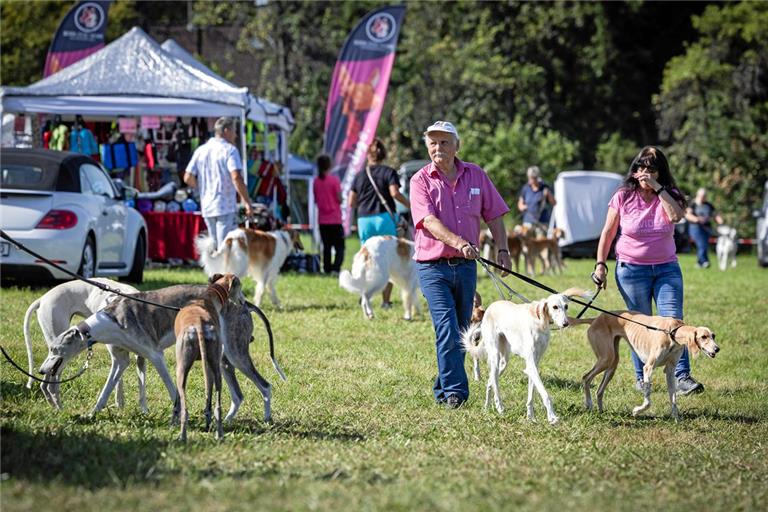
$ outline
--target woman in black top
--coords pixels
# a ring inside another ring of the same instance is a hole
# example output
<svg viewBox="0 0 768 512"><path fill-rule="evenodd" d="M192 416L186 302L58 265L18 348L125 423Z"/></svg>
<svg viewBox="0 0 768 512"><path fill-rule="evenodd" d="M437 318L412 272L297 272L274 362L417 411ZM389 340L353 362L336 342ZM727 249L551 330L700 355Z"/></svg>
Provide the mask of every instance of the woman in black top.
<svg viewBox="0 0 768 512"><path fill-rule="evenodd" d="M348 200L349 208L356 209L358 233L362 246L369 237L388 235L397 236L395 213L395 199L407 208L411 208L409 202L402 194L399 189L399 179L395 170L383 164L386 154L386 149L381 139L375 138L368 150L366 167L358 172L354 179ZM390 282L383 291L383 308L391 306L390 298L392 287Z"/></svg>

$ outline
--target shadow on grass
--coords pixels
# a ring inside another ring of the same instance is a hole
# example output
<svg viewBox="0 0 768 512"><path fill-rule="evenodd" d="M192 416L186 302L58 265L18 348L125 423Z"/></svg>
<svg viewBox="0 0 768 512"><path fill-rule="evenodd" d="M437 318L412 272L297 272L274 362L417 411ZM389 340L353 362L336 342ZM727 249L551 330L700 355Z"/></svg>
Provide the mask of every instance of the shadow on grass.
<svg viewBox="0 0 768 512"><path fill-rule="evenodd" d="M35 434L3 426L0 436L2 470L13 478L39 482L59 481L69 485L95 489L114 486L122 487L130 482L145 481L154 474L156 465L167 443L152 439L114 439L90 432L71 433L63 430Z"/></svg>
<svg viewBox="0 0 768 512"><path fill-rule="evenodd" d="M15 371L10 364L2 365L5 374L12 372L13 378L19 380L19 382L10 382L6 380L0 381L0 400L5 401L14 400L18 398L28 399L34 395L36 389L39 389L39 383L35 382L33 385L32 389L26 389L26 377L22 374Z"/></svg>
<svg viewBox="0 0 768 512"><path fill-rule="evenodd" d="M331 303L323 303L321 304L313 304L291 305L284 306L283 312L297 312L319 310L323 311L326 310L345 310L349 309L349 304ZM271 307L271 312L278 312L278 311Z"/></svg>
<svg viewBox="0 0 768 512"><path fill-rule="evenodd" d="M246 418L234 420L227 430L233 433L242 433L258 436L265 434L269 434L280 437L285 436L318 441L358 442L366 439L364 435L346 428L339 428L331 426L305 424L291 419L277 420L272 424L266 424L261 420Z"/></svg>
<svg viewBox="0 0 768 512"><path fill-rule="evenodd" d="M582 383L579 381L565 379L558 377L551 376L547 376L542 378L545 388L557 388L571 390L582 390Z"/></svg>

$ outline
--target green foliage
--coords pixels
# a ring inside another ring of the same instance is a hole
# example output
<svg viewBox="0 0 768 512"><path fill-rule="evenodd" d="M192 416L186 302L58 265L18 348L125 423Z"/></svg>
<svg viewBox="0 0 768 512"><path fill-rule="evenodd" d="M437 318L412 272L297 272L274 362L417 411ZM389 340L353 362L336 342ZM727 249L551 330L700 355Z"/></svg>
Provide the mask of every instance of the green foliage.
<svg viewBox="0 0 768 512"><path fill-rule="evenodd" d="M3 27L0 31L0 47L2 47L0 73L0 84L5 85L17 85L22 86L42 78L45 61L49 46L60 21L73 4L56 1L20 2L2 1L0 5L0 23Z"/></svg>
<svg viewBox="0 0 768 512"><path fill-rule="evenodd" d="M512 356L499 384L507 413L483 410L487 366L482 363L483 381L470 380L470 399L462 409L450 411L433 404L431 387L435 372L434 334L428 314L405 323L398 293L392 310L381 310L376 296L376 319L365 321L356 297L339 288L337 280L316 275L282 274L276 286L286 309L282 311L263 305L274 331L276 355L289 379L279 382L269 362L265 333L256 316L251 354L259 371L273 384L273 426L262 423L263 405L256 387L237 372L245 400L236 419L225 427L225 440L216 442L203 423L204 386L199 362L193 366L187 386L190 418L189 443L177 443L178 427L169 425L171 406L165 387L150 364L147 376L149 415L139 412L134 364L124 372L125 410L110 406L93 419L83 417L94 404L110 368L106 349L97 343L90 368L82 377L62 386L63 411L56 411L5 362L0 367L0 435L3 477L0 505L4 512L20 512L55 507L78 511L155 510L166 512L250 510L304 511L610 510L719 511L762 510L768 501L766 441L768 434L768 382L768 325L765 321L765 274L750 255L740 255L737 268L724 272L695 269L694 255L682 255L681 266L686 280L685 319L714 329L722 350L714 360L702 356L691 361L695 377L707 386L704 394L678 398L681 422L671 421L662 369L654 371L651 409L637 418L630 415L632 407L640 404L626 342L621 341L619 366L605 394L605 413L585 412L580 377L596 361L582 325L555 332L539 366L541 375L561 422L553 427L547 424L539 396L534 401L537 423L525 420L526 381L521 358ZM0 290L0 344L26 367L22 327L25 308L47 290L5 287ZM149 269L143 290L181 283L205 283L201 269ZM594 262L570 259L564 275L540 278L557 290L587 285ZM623 307L619 291L611 282L595 303L609 309ZM498 296L489 279L480 275L477 286L486 304ZM41 331L33 319L33 345L37 364L45 355ZM526 296L539 298L544 294L509 276L505 282ZM64 370L68 376L84 361L82 354ZM166 350L166 364L174 375L174 350ZM253 295L253 281L244 279L245 294ZM348 255L357 249L356 240L349 239ZM227 409L228 393L225 385L221 404Z"/></svg>
<svg viewBox="0 0 768 512"><path fill-rule="evenodd" d="M768 176L768 57L768 5L757 1L709 7L692 22L701 36L688 47L684 55L673 58L666 67L660 93L654 100L660 119L661 136L672 140L669 150L670 162L679 183L692 192L701 185L711 190L711 202L747 236L754 236L754 223L750 216L752 209L759 207L763 185Z"/></svg>
<svg viewBox="0 0 768 512"><path fill-rule="evenodd" d="M561 171L580 167L577 160L579 147L578 142L569 140L560 133L524 121L519 115L510 124L499 124L494 127L486 126L475 126L473 130L468 126L460 126L459 130L463 138L460 152L463 158L481 165L491 177L499 191L509 204L515 204L518 192L526 180L526 168L536 164L542 172L542 178L552 184L557 174Z"/></svg>
<svg viewBox="0 0 768 512"><path fill-rule="evenodd" d="M613 172L624 173L627 169L630 163L639 150L639 148L634 141L623 138L620 133L614 132L604 139L598 146L596 152L596 169Z"/></svg>

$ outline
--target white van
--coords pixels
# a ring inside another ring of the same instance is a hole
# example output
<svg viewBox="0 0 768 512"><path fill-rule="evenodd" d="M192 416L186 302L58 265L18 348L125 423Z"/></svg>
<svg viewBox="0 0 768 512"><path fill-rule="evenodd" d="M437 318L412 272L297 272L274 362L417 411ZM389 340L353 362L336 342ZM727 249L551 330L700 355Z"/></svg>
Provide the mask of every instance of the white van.
<svg viewBox="0 0 768 512"><path fill-rule="evenodd" d="M768 182L767 180L764 186L764 191L762 205L760 210L757 210L753 213L757 220L756 231L756 239L758 264L762 267L768 267Z"/></svg>
<svg viewBox="0 0 768 512"><path fill-rule="evenodd" d="M564 256L573 257L595 257L600 234L607 214L609 200L623 182L624 176L613 172L577 170L579 171L565 171L558 174L554 184L554 194L557 202L550 220L550 228L558 227L564 230L565 236L559 241Z"/></svg>

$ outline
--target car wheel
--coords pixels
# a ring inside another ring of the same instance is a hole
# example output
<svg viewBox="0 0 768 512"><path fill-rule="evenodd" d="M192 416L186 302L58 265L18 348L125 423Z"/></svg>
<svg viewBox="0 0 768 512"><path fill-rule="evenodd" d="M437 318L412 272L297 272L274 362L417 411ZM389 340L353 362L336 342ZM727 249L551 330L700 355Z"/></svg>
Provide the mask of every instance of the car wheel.
<svg viewBox="0 0 768 512"><path fill-rule="evenodd" d="M89 235L83 248L80 265L77 273L81 276L87 278L91 278L95 277L96 271L96 257L95 244L91 235Z"/></svg>
<svg viewBox="0 0 768 512"><path fill-rule="evenodd" d="M146 258L146 247L145 236L142 232L137 239L133 261L130 273L122 280L134 284L141 284L143 281L143 275Z"/></svg>

